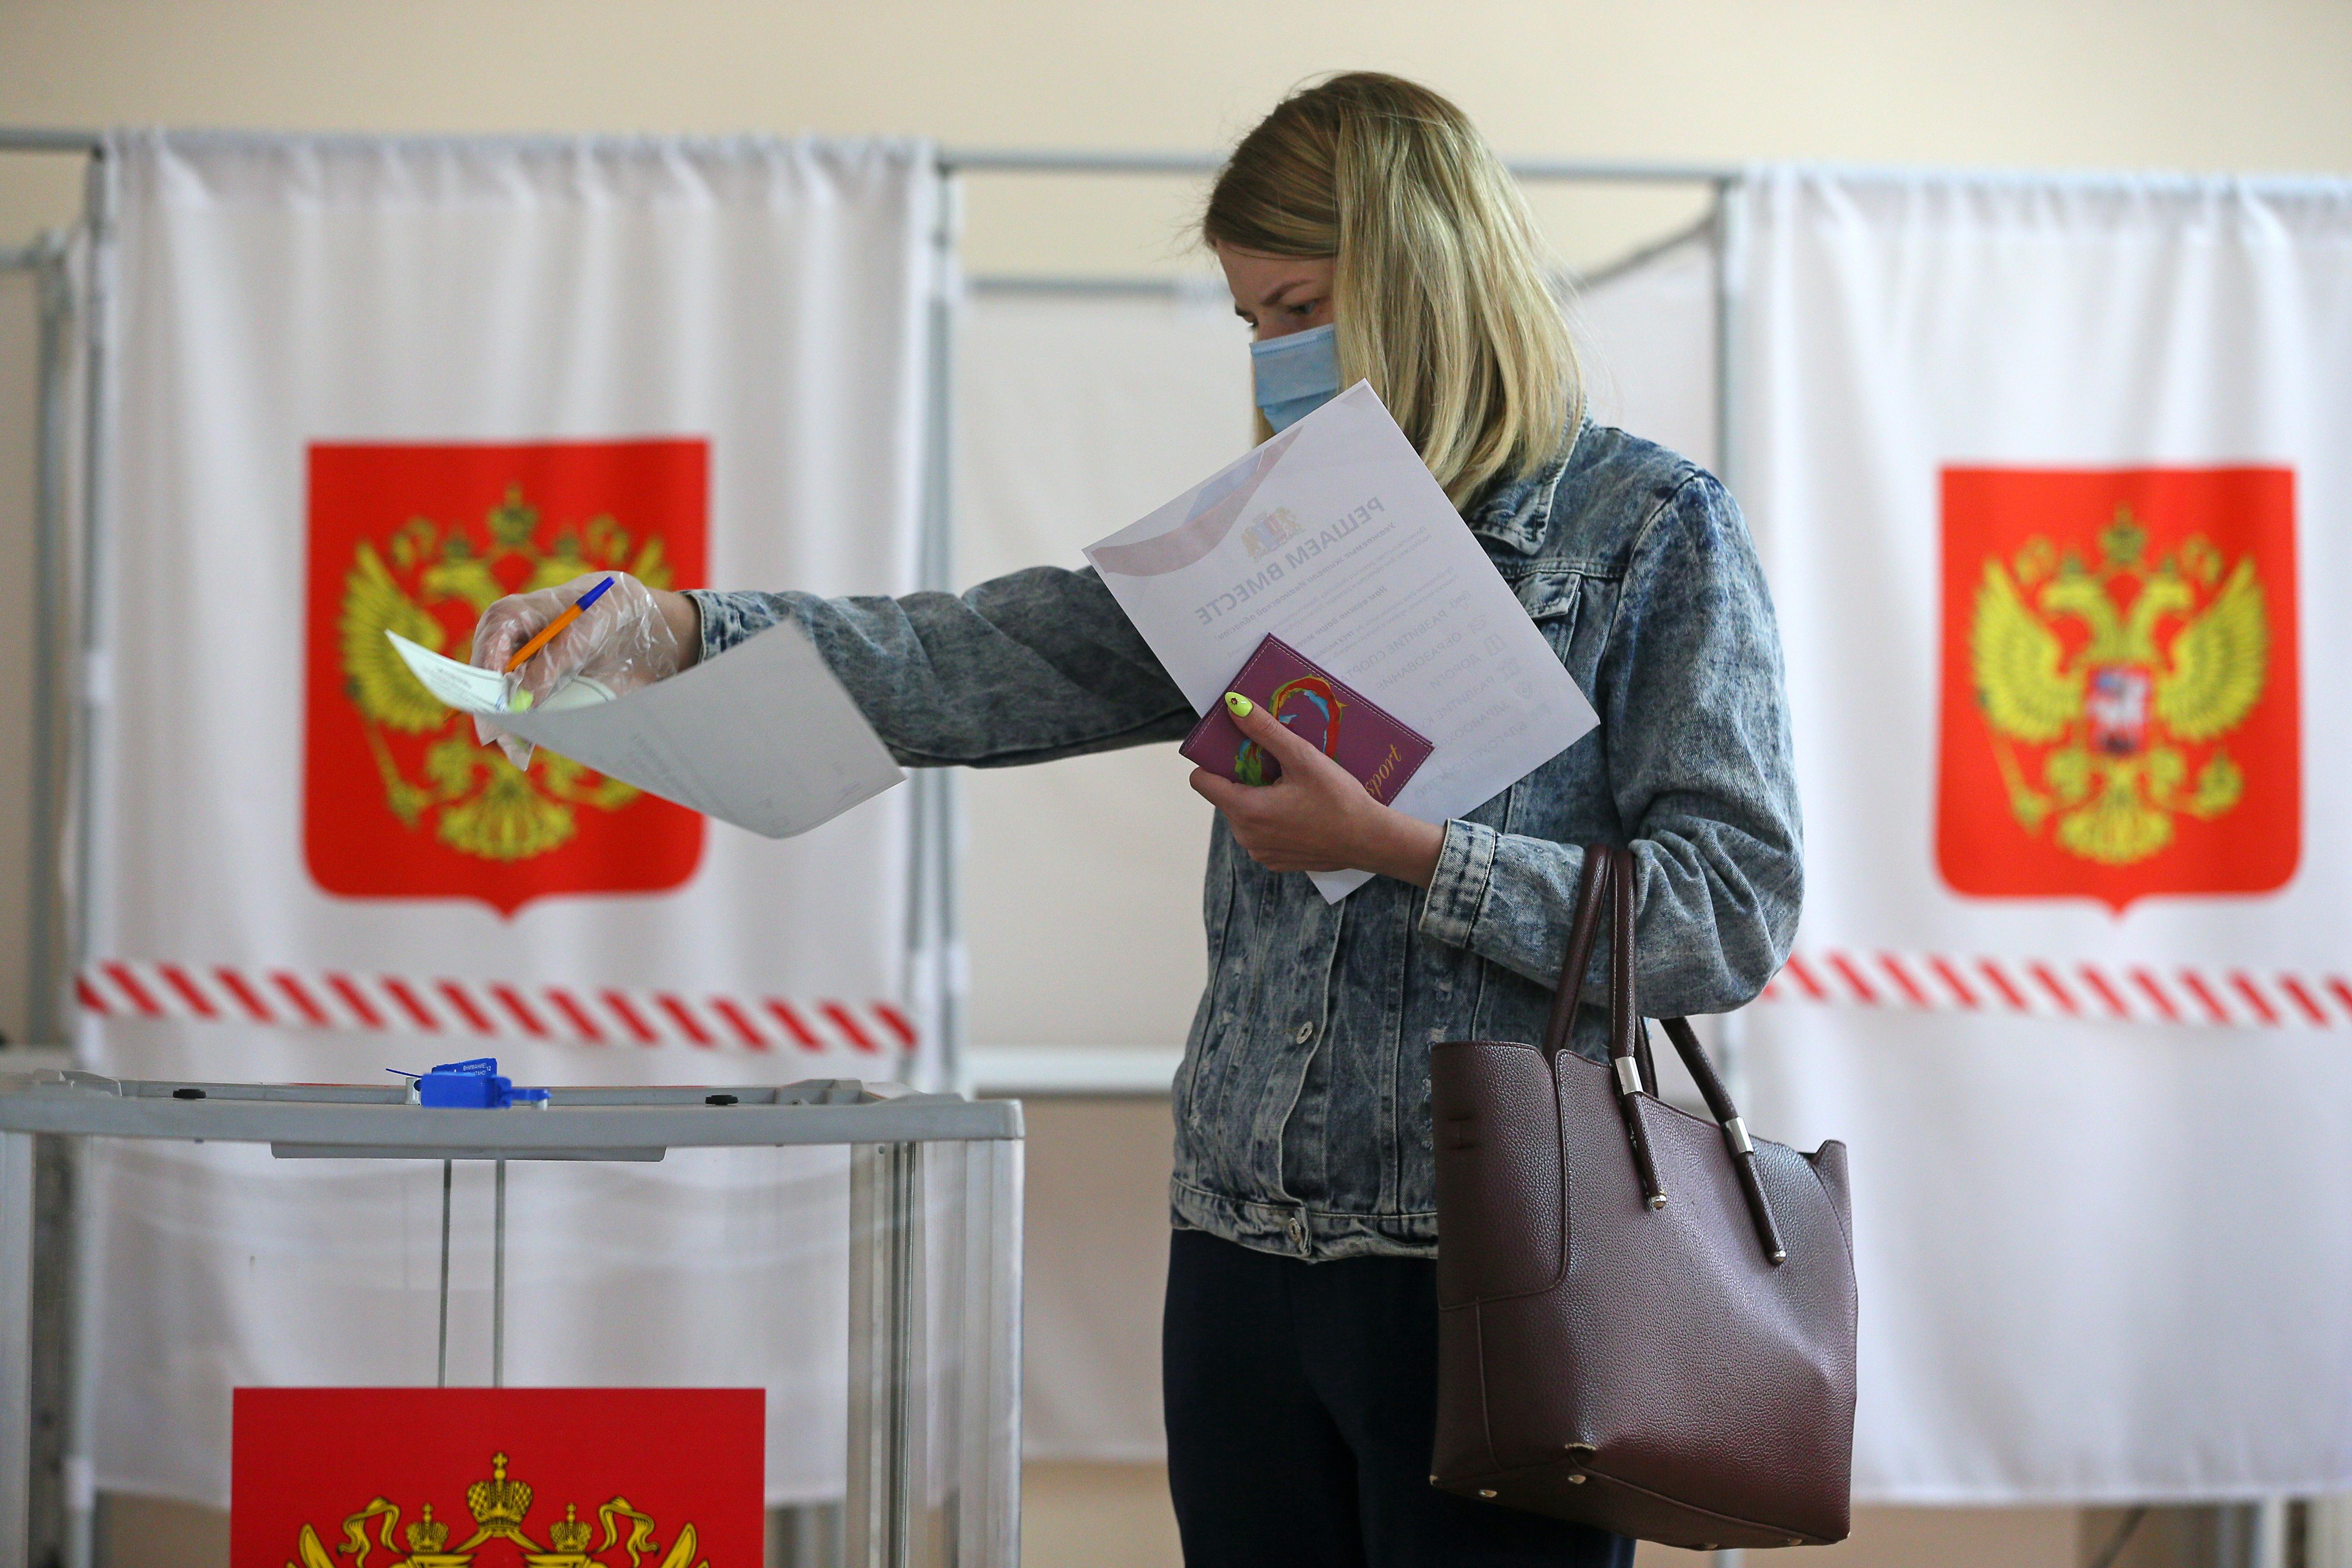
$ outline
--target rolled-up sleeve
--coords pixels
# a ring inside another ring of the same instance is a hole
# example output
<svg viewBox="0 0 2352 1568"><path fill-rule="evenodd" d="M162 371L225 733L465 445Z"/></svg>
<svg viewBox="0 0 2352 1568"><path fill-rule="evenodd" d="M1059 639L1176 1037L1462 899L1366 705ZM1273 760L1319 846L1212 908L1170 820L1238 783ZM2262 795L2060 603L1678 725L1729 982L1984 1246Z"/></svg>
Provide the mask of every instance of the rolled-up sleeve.
<svg viewBox="0 0 2352 1568"><path fill-rule="evenodd" d="M1040 567L991 580L960 595L939 593L829 599L804 593L690 591L701 620L702 658L714 658L748 637L789 620L806 633L897 759L907 766L1003 766L1181 738L1197 717L1094 571Z"/></svg>
<svg viewBox="0 0 2352 1568"><path fill-rule="evenodd" d="M1727 1011L1755 997L1787 957L1802 898L1801 829L1777 623L1751 539L1733 501L1713 479L1696 474L1660 506L1633 544L1594 682L1607 789L1637 867L1639 984L1643 1011L1657 1016ZM1581 847L1456 819L1449 824L1419 929L1549 986L1557 983L1584 860ZM1605 953L1599 952L1585 982L1588 1000L1605 997Z"/></svg>

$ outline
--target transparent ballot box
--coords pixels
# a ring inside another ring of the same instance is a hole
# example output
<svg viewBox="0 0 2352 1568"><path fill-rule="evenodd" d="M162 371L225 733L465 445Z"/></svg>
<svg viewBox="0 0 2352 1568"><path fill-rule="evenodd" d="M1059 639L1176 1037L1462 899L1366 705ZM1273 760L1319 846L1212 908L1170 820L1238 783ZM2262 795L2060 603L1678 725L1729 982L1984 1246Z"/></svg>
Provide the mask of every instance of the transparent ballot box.
<svg viewBox="0 0 2352 1568"><path fill-rule="evenodd" d="M762 1229L836 1227L823 1238L836 1271L845 1242L847 1275L800 1273L825 1290L824 1327L845 1306L846 1331L809 1342L812 1357L846 1372L846 1453L832 1484L841 1487L840 1559L846 1568L1010 1568L1018 1562L1023 1127L1021 1106L843 1079L766 1086L550 1088L544 1100L489 1110L419 1104L411 1088L119 1080L75 1071L0 1076L0 1568L26 1563L43 1496L35 1480L37 1409L73 1404L38 1387L39 1322L59 1321L58 1282L91 1273L58 1260L37 1207L37 1145L56 1138L80 1151L79 1170L202 1142L206 1162L247 1162L230 1176L257 1189L274 1173L350 1172L394 1182L415 1219L413 1289L397 1285L397 1376L381 1376L384 1353L359 1321L325 1325L376 1358L343 1384L505 1384L513 1353L509 1232L545 1254L553 1244L530 1226L583 1232L627 1229L627 1215L547 1199L570 1177L644 1168L646 1163L825 1157L791 1150L845 1149L848 1169L824 1162L819 1203L785 1217L746 1213L739 1193L722 1232L696 1245L728 1252L754 1247ZM489 1289L457 1293L488 1308L488 1346L459 1314L457 1362L452 1363L452 1202L460 1243L472 1241ZM536 1320L614 1340L616 1324L583 1313L603 1285L577 1269L563 1284L566 1310ZM684 1332L719 1340L710 1321L655 1318L619 1322L620 1338ZM307 1238L311 1252L366 1247L370 1227L355 1225ZM828 1458L842 1411L825 1396L832 1420L803 1424ZM103 1335L116 1317L67 1310L85 1339ZM104 1356L104 1346L77 1345L69 1360L85 1368ZM725 1371L730 1344L693 1346ZM436 1285L430 1205L439 1199ZM194 1394L226 1403L226 1386Z"/></svg>

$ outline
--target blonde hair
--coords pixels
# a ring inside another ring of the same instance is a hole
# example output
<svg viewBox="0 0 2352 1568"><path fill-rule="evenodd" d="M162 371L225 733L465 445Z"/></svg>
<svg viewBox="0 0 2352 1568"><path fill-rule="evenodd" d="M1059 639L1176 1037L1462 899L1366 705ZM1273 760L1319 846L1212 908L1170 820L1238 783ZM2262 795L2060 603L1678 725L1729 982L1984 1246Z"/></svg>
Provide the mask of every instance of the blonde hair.
<svg viewBox="0 0 2352 1568"><path fill-rule="evenodd" d="M1335 76L1287 97L1238 143L1214 183L1200 227L1205 241L1266 256L1335 258L1333 305L1342 384L1368 378L1453 502L1465 506L1494 479L1528 475L1555 454L1582 412L1582 386L1564 316L1547 282L1546 253L1519 187L1459 108L1433 91L1391 75L1356 71Z"/></svg>

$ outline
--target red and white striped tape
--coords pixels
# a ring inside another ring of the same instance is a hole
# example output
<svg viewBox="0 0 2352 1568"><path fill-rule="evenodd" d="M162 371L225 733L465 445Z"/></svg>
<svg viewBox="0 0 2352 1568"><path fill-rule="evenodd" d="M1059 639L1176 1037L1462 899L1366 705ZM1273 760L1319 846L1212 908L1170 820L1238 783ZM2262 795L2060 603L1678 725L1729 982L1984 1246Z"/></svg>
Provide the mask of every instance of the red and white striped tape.
<svg viewBox="0 0 2352 1568"><path fill-rule="evenodd" d="M1918 1010L2017 1014L2054 1018L2284 1027L2352 1027L2352 988L2342 976L2169 965L2116 965L1831 949L1796 951L1763 994L1762 1000L1875 1005Z"/></svg>
<svg viewBox="0 0 2352 1568"><path fill-rule="evenodd" d="M115 960L90 964L77 978L80 1005L93 1015L484 1039L538 1039L611 1046L671 1046L755 1052L902 1054L915 1046L916 1029L891 1003L706 995L639 989L557 986ZM2352 1027L2352 984L2341 976L2146 965L2115 965L1833 949L1803 949L1793 953L1760 1000L2088 1019L2267 1027Z"/></svg>
<svg viewBox="0 0 2352 1568"><path fill-rule="evenodd" d="M710 1050L900 1055L914 1046L917 1033L904 1013L889 1003L684 994L677 992L251 969L118 959L89 965L76 977L80 1007L94 1015L482 1039L535 1039L625 1047L685 1046Z"/></svg>

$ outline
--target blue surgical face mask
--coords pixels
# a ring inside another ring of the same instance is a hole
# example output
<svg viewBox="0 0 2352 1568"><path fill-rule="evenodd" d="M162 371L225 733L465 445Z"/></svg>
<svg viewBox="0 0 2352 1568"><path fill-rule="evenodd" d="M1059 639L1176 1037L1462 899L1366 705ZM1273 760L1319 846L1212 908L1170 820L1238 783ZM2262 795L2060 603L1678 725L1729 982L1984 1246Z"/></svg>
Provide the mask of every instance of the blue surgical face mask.
<svg viewBox="0 0 2352 1568"><path fill-rule="evenodd" d="M1256 405L1273 430L1278 433L1334 397L1340 389L1335 324L1327 325L1255 342L1251 346Z"/></svg>

